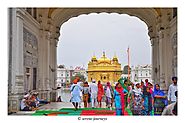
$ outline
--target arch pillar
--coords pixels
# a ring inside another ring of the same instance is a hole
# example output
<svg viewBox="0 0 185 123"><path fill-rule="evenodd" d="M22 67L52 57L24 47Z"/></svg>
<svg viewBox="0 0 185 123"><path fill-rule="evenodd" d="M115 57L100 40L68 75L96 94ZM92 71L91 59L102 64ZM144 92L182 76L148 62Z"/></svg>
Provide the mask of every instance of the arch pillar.
<svg viewBox="0 0 185 123"><path fill-rule="evenodd" d="M159 80L160 77L159 74L160 76L159 63L159 54L158 49L159 51L159 45L158 38L151 38L150 41L151 39L152 54L152 78L153 84L156 84L160 82L160 78Z"/></svg>
<svg viewBox="0 0 185 123"><path fill-rule="evenodd" d="M167 92L169 86L172 82L171 77L172 79L173 73L175 73L173 67L173 60L172 60L174 56L173 51L172 44L171 39L172 41L172 36L177 33L177 18L172 16L172 14L171 9L166 9L162 11L162 15L164 16L160 16L158 19L158 31L159 41L160 63L160 84L162 89ZM177 56L177 52L175 55ZM177 72L177 68L175 71ZM177 43L177 40L176 41Z"/></svg>
<svg viewBox="0 0 185 123"><path fill-rule="evenodd" d="M40 28L40 36L41 34L39 45L40 46L39 51L39 64L40 68L39 81L39 91L41 94L41 98L47 99L50 101L55 101L55 90L52 89L56 88L56 82L57 76L56 72L57 68L57 54L56 56L57 45L59 34L59 28L54 24L52 19L42 15L40 17L41 30Z"/></svg>
<svg viewBox="0 0 185 123"><path fill-rule="evenodd" d="M38 70L40 70L39 75L39 89L38 89L40 93L41 97L41 98L46 99L50 100L49 99L49 91L51 90L50 85L49 77L50 79L49 72L49 61L50 55L49 57L50 53L49 55L50 47L50 42L49 37L50 33L49 31L41 30L41 34L40 32L41 38L39 44L39 65L40 69Z"/></svg>
<svg viewBox="0 0 185 123"><path fill-rule="evenodd" d="M162 90L167 90L167 86L165 81L166 79L167 74L166 73L166 53L167 53L166 49L166 45L164 30L160 30L159 35L159 61L160 67L159 65L160 71L160 83L159 83L161 87Z"/></svg>
<svg viewBox="0 0 185 123"><path fill-rule="evenodd" d="M156 32L156 24L153 24L153 26L149 26L148 31L149 29L148 34L150 37L152 52L152 80L153 84L157 84L158 83L159 85L160 79L160 60L159 55L160 57L159 50L159 38Z"/></svg>
<svg viewBox="0 0 185 123"><path fill-rule="evenodd" d="M19 9L13 9L9 11L12 11L12 18L14 21L12 24L14 28L12 30L12 47L9 47L13 49L11 50L12 54L12 58L11 56L12 61L10 62L14 63L12 65L12 75L14 75L11 82L9 82L10 86L10 90L9 91L11 92L8 97L8 112L15 112L19 110L20 102L21 99L23 95L24 91L24 66L23 45L23 26L24 20L23 15L24 17L24 12Z"/></svg>

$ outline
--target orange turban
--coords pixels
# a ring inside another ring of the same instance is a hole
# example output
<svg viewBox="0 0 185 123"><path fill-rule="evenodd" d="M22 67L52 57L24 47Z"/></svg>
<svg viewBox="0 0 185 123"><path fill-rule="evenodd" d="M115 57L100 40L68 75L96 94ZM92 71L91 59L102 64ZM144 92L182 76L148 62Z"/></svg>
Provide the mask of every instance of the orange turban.
<svg viewBox="0 0 185 123"><path fill-rule="evenodd" d="M78 80L76 79L74 79L73 82L75 84L77 84Z"/></svg>

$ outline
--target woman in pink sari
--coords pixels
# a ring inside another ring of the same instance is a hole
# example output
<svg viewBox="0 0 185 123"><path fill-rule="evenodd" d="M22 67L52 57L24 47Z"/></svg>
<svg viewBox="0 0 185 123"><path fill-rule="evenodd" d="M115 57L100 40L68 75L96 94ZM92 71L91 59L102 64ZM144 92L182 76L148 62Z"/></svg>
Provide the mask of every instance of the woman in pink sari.
<svg viewBox="0 0 185 123"><path fill-rule="evenodd" d="M102 102L102 98L104 94L103 85L102 86L101 81L98 81L98 95L97 99L99 107L101 108L102 105L101 100Z"/></svg>

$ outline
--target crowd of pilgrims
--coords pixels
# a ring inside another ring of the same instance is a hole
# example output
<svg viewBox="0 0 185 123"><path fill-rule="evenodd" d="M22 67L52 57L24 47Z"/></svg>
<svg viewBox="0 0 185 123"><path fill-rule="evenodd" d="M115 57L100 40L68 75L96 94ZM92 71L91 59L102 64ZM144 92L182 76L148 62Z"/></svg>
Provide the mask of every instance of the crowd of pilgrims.
<svg viewBox="0 0 185 123"><path fill-rule="evenodd" d="M70 88L71 94L72 96L70 100L74 106L74 110L79 110L77 109L81 107L81 103L83 100L84 104L84 108L88 107L97 108L102 108L102 102L105 101L106 103L106 107L110 109L111 110L115 109L116 111L116 115L124 115L125 111L126 108L131 110L129 111L131 111L133 115L177 115L177 77L173 77L172 80L173 83L169 86L168 92L167 96L160 88L160 87L159 83L154 85L148 81L148 79L145 80L145 82L141 81L142 82L130 82L126 79L120 79L116 82L115 86L112 86L110 82L108 82L103 86L100 80L98 83L94 80L92 80L92 83L88 84L88 82L81 82L79 78L76 78Z"/></svg>

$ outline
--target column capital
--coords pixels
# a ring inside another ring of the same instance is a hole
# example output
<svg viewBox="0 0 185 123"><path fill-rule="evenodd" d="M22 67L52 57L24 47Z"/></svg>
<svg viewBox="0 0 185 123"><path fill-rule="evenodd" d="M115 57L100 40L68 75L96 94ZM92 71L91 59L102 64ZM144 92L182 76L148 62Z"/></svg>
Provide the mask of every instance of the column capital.
<svg viewBox="0 0 185 123"><path fill-rule="evenodd" d="M151 45L152 46L154 46L154 41L155 43L154 39L150 39Z"/></svg>
<svg viewBox="0 0 185 123"><path fill-rule="evenodd" d="M163 39L164 37L164 29L163 29L159 31L159 39Z"/></svg>
<svg viewBox="0 0 185 123"><path fill-rule="evenodd" d="M153 26L149 26L148 29L148 35L150 36L150 40L154 38L155 38L155 34Z"/></svg>
<svg viewBox="0 0 185 123"><path fill-rule="evenodd" d="M19 19L24 20L24 17L23 16L25 15L24 11L23 11L20 9L16 9L16 17L21 18Z"/></svg>
<svg viewBox="0 0 185 123"><path fill-rule="evenodd" d="M44 38L48 40L50 40L51 36L51 32L48 30L44 30L46 31L43 31Z"/></svg>

